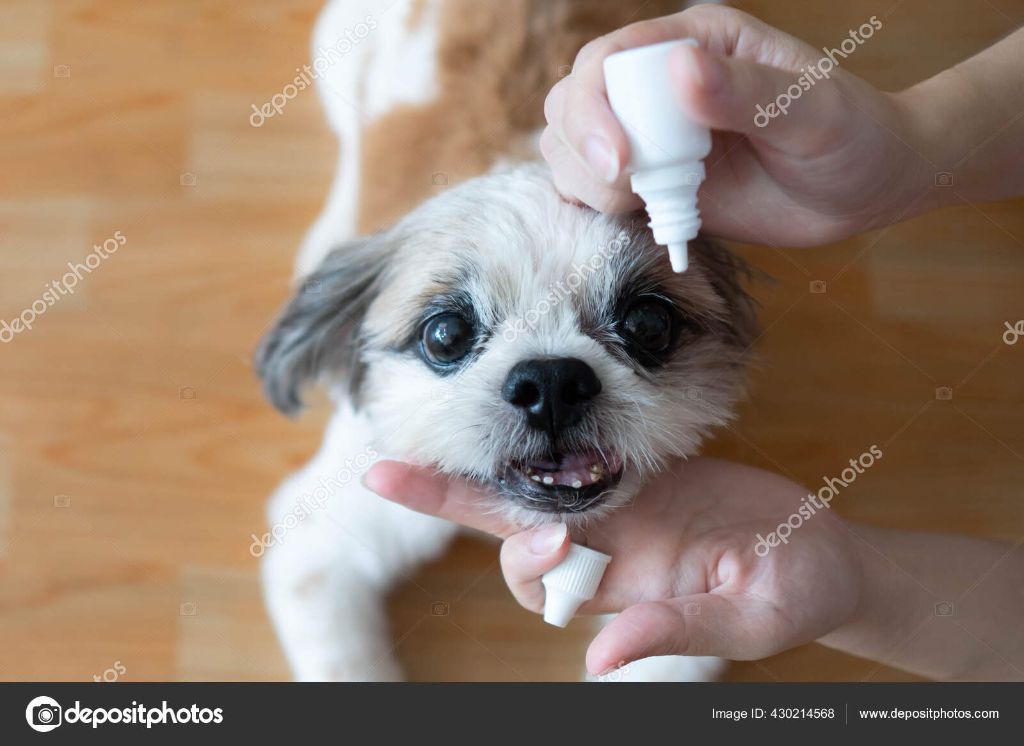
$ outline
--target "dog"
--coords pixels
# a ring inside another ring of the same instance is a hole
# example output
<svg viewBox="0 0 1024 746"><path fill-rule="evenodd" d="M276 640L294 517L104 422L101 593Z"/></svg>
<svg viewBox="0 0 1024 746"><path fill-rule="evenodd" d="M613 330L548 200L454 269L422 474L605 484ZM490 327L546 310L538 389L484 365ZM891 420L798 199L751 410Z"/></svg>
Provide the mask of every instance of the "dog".
<svg viewBox="0 0 1024 746"><path fill-rule="evenodd" d="M696 454L709 431L729 421L743 389L749 350L757 331L743 264L727 250L701 239L690 244L691 268L676 275L640 215L611 217L561 199L536 149L542 97L585 41L625 24L624 10L609 2L483 3L458 0L400 0L376 17L372 5L335 0L326 6L314 32L314 55L361 23L375 28L319 81L324 107L342 142L337 180L299 255L296 291L258 348L256 366L269 400L286 414L301 410L303 388L322 381L336 404L321 448L307 465L284 482L269 502L269 523L286 528L262 556L262 572L268 610L297 680L398 681L402 674L391 653L383 598L396 580L442 552L458 528L380 499L358 484L358 474L377 458L391 457L434 466L444 474L476 480L489 494L489 507L525 527L556 520L581 528L629 502L649 477L671 460ZM648 678L679 680L708 678L719 665L716 660L672 658L650 659ZM645 13L657 16L677 9L651 2ZM444 132L465 117L469 132ZM506 102L511 90L526 97Z"/></svg>

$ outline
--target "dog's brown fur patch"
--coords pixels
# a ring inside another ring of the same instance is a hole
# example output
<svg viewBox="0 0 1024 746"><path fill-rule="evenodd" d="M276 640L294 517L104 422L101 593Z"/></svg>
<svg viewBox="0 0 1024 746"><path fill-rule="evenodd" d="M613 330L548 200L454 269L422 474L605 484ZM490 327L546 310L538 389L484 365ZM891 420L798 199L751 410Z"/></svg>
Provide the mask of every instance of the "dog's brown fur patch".
<svg viewBox="0 0 1024 746"><path fill-rule="evenodd" d="M629 23L676 12L683 3L654 0L637 9L618 0L443 0L439 18L438 69L439 96L428 104L400 106L366 128L362 143L363 182L360 186L359 231L370 232L390 224L437 190L486 171L497 158L525 150L528 136L543 124L543 101L548 91L571 66L578 50L588 41ZM422 22L426 0L420 0L410 15L410 23Z"/></svg>

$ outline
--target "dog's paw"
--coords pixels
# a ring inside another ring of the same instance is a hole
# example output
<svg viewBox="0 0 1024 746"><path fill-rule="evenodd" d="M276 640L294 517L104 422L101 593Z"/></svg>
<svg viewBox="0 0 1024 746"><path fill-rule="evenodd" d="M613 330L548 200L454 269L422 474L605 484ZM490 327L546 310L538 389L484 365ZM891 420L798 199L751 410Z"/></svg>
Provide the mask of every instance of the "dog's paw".
<svg viewBox="0 0 1024 746"><path fill-rule="evenodd" d="M611 683L624 682L690 682L713 681L721 676L728 664L724 659L713 657L668 656L655 656L631 662L600 676L588 676L586 680Z"/></svg>
<svg viewBox="0 0 1024 746"><path fill-rule="evenodd" d="M295 680L306 682L399 682L404 681L402 670L396 661L389 654L376 657L366 656L337 658L320 661L314 664L300 664L295 666Z"/></svg>

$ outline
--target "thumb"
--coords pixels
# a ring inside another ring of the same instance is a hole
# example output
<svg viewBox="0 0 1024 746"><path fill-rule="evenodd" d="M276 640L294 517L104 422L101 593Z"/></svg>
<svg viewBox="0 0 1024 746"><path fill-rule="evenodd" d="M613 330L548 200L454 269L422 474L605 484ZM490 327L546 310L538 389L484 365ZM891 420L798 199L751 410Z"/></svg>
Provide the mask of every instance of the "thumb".
<svg viewBox="0 0 1024 746"><path fill-rule="evenodd" d="M418 512L434 516L503 538L517 532L520 528L496 514L486 500L487 494L473 483L464 479L445 477L432 468L394 461L383 460L376 463L364 474L362 481L364 486L384 498Z"/></svg>
<svg viewBox="0 0 1024 746"><path fill-rule="evenodd" d="M750 635L750 629L756 629L756 616L759 612L746 597L717 594L699 594L670 600L637 604L626 609L601 630L588 649L586 659L587 670L595 676L624 663L659 655L714 656L732 659L747 660L765 657L776 651L767 649L759 635Z"/></svg>
<svg viewBox="0 0 1024 746"><path fill-rule="evenodd" d="M831 80L815 78L803 68L797 71L767 66L743 58L719 56L697 47L681 45L670 58L670 73L676 83L676 92L694 119L711 128L742 133L784 149L791 147L807 147L808 134L832 133L841 123L843 101L838 85ZM805 87L799 83L805 78Z"/></svg>

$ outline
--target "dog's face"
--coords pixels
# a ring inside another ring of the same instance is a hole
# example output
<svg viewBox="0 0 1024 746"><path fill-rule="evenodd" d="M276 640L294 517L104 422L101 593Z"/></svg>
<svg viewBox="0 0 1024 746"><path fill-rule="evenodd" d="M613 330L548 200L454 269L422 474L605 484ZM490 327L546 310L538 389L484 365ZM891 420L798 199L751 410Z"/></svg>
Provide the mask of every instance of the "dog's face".
<svg viewBox="0 0 1024 746"><path fill-rule="evenodd" d="M485 483L511 517L526 525L554 517L579 522L629 500L647 475L673 457L694 454L709 428L727 422L743 385L746 352L754 333L754 316L737 261L727 251L701 243L691 244L691 266L683 275L672 274L665 252L637 218L614 218L562 202L543 168L532 166L473 179L423 204L388 231L334 251L299 290L260 349L258 364L269 397L285 412L298 408L300 386L321 374L349 380L354 401L368 413L384 451Z"/></svg>

